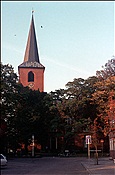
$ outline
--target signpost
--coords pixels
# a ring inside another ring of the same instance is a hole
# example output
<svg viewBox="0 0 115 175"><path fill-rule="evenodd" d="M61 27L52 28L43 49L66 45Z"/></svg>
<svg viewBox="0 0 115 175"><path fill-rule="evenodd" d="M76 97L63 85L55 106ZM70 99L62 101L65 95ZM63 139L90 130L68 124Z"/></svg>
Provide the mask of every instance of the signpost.
<svg viewBox="0 0 115 175"><path fill-rule="evenodd" d="M90 149L91 139L91 135L87 135L86 138L86 143L88 146L88 158L90 158Z"/></svg>
<svg viewBox="0 0 115 175"><path fill-rule="evenodd" d="M32 157L34 157L34 135L32 135Z"/></svg>

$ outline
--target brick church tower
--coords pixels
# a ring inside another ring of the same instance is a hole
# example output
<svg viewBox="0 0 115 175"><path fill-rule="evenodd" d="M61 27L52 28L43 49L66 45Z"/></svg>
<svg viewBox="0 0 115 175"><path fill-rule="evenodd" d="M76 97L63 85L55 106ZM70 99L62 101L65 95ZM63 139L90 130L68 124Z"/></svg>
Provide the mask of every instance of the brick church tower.
<svg viewBox="0 0 115 175"><path fill-rule="evenodd" d="M32 17L30 27L27 43L25 53L24 59L23 63L18 66L19 78L19 82L25 87L27 86L33 90L38 90L38 88L40 92L44 92L44 74L45 68L40 62L38 50L36 36L34 24L33 12L32 14Z"/></svg>

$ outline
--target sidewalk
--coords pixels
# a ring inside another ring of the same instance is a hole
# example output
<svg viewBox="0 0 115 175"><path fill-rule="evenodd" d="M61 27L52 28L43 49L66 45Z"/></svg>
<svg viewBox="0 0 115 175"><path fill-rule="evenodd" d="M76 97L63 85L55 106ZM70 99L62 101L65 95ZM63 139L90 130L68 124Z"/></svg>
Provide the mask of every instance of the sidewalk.
<svg viewBox="0 0 115 175"><path fill-rule="evenodd" d="M92 158L86 160L88 161L85 161L81 162L84 167L86 168L89 173L89 175L115 175L115 165L114 161L109 159L109 157L105 158L99 158L98 161L98 166L96 163L96 159Z"/></svg>

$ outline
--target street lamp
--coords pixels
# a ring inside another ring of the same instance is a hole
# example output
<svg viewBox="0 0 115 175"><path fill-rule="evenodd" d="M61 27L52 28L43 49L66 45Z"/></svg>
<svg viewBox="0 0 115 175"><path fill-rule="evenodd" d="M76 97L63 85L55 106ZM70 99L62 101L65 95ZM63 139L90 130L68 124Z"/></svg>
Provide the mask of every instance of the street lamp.
<svg viewBox="0 0 115 175"><path fill-rule="evenodd" d="M32 157L34 157L34 135L32 135Z"/></svg>
<svg viewBox="0 0 115 175"><path fill-rule="evenodd" d="M90 149L91 139L91 135L86 135L86 143L88 146L88 158L90 158Z"/></svg>
<svg viewBox="0 0 115 175"><path fill-rule="evenodd" d="M100 142L102 145L102 157L103 155L103 146L104 140L102 139L101 138Z"/></svg>

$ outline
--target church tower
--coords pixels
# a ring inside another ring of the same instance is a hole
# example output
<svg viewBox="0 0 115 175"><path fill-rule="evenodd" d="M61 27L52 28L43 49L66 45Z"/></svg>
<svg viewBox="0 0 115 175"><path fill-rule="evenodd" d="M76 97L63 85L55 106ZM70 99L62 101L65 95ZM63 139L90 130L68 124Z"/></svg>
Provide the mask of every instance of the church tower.
<svg viewBox="0 0 115 175"><path fill-rule="evenodd" d="M27 86L33 90L38 90L38 88L40 92L44 92L44 74L45 68L40 62L38 50L36 36L34 22L33 12L30 26L28 38L26 47L24 59L23 63L18 66L19 78L20 83L25 87Z"/></svg>

